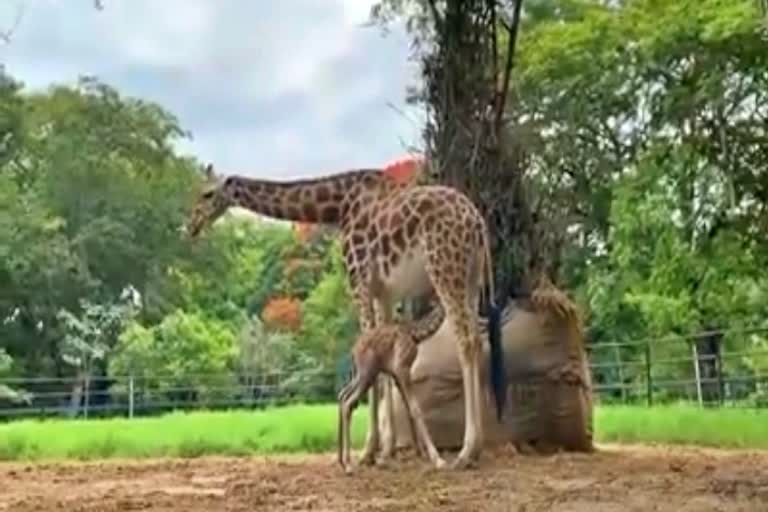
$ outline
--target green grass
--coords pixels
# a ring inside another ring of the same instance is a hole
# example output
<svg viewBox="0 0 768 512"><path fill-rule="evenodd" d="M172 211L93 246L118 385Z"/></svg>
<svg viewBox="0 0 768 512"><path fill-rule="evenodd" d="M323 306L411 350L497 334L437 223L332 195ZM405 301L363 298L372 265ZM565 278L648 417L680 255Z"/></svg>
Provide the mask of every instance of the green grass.
<svg viewBox="0 0 768 512"><path fill-rule="evenodd" d="M240 455L255 453L321 452L336 449L337 408L326 405L297 405L258 411L245 411L173 413L157 417L128 419L124 418L84 420L26 420L0 425L0 460L47 459L92 459L114 457L138 458L164 456L192 457L211 454ZM359 445L365 434L366 410L361 406L354 415L352 429L353 442Z"/></svg>
<svg viewBox="0 0 768 512"><path fill-rule="evenodd" d="M737 408L702 409L692 405L672 405L647 408L634 406L607 406L595 408L595 427L597 439L602 442L689 444L714 447L731 448L749 448L768 449L768 410Z"/></svg>
<svg viewBox="0 0 768 512"><path fill-rule="evenodd" d="M239 455L302 452L307 454L335 450L337 417L335 405L296 405L260 411L205 412L175 413L153 418L78 420L27 420L0 425L0 460L15 460L96 459L114 457L138 458L164 456L193 457L210 454ZM663 407L602 406L597 408L595 420L596 438L601 442L679 443L738 448L768 448L768 412L740 409L703 410L690 406L675 405ZM367 412L363 406L355 414L353 424L353 442L359 448L364 437Z"/></svg>

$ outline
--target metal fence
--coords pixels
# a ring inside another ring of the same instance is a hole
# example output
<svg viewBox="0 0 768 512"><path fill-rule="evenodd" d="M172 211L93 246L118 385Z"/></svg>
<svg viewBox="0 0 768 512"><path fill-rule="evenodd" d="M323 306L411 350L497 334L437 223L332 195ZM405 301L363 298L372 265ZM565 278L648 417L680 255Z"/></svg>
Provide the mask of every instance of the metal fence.
<svg viewBox="0 0 768 512"><path fill-rule="evenodd" d="M641 404L649 405L673 402L691 402L703 406L768 407L768 328L756 328L706 331L693 334L625 342L605 343L588 346L594 391L601 402Z"/></svg>
<svg viewBox="0 0 768 512"><path fill-rule="evenodd" d="M0 417L0 421L29 417L89 417L150 415L175 410L245 408L257 408L300 401L305 403L334 401L339 388L348 375L349 361L342 361L334 372L299 369L254 375L239 373L211 375L130 375L106 377L48 377L0 379ZM673 402L688 402L702 406L768 407L768 327L726 331L710 331L691 335L616 343L591 344L587 348L596 402L651 405ZM750 347L733 351L729 347Z"/></svg>
<svg viewBox="0 0 768 512"><path fill-rule="evenodd" d="M259 408L299 401L305 403L333 401L340 385L338 372L300 370L264 373L259 375L235 374L132 375L103 377L47 377L0 379L0 388L8 389L7 396L16 395L0 401L0 422L11 418L64 416L69 417L96 417L149 415L176 410L202 409Z"/></svg>

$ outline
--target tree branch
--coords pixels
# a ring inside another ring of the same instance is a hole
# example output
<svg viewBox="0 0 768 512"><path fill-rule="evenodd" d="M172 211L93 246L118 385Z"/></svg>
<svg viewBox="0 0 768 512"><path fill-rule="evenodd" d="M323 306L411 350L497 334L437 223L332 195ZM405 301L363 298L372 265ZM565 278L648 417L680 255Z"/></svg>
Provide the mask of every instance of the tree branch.
<svg viewBox="0 0 768 512"><path fill-rule="evenodd" d="M496 8L496 0L487 0L492 4L490 7L491 16L492 60L492 74L494 81L498 81L498 31L497 24L498 20Z"/></svg>
<svg viewBox="0 0 768 512"><path fill-rule="evenodd" d="M438 8L437 9L436 0L428 0L427 3L437 32L442 35L444 28L444 19L441 15Z"/></svg>
<svg viewBox="0 0 768 512"><path fill-rule="evenodd" d="M16 17L13 23L10 28L4 31L0 31L0 41L6 44L10 44L12 37L14 33L18 28L25 14L25 4L21 4L17 10Z"/></svg>
<svg viewBox="0 0 768 512"><path fill-rule="evenodd" d="M500 132L509 86L510 79L514 61L513 59L516 47L516 43L520 20L521 8L523 0L516 0L515 2L511 24L507 29L509 38L507 48L507 52L503 78L496 113L496 118L494 122L494 129L497 134Z"/></svg>

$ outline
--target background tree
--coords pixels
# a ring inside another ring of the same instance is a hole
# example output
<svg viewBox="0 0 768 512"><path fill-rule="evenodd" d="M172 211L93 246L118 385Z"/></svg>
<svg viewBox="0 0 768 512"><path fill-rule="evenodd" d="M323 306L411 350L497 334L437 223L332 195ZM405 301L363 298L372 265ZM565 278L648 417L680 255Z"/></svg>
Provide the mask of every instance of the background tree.
<svg viewBox="0 0 768 512"><path fill-rule="evenodd" d="M758 1L631 0L620 2L593 0L527 0L523 5L498 1L455 2L451 1L384 0L373 9L373 18L382 23L404 16L423 72L423 84L411 97L428 108L429 118L424 140L436 163L435 178L466 190L487 211L501 243L495 252L501 287L529 283L541 270L556 282L572 291L589 316L591 342L598 344L702 331L714 333L695 340L701 353L712 355L713 345L735 353L764 345L763 335L721 334L721 329L764 326L764 278L759 270L766 260L768 109L764 18ZM682 337L658 347L659 357L689 356L691 347ZM732 372L754 364L754 356L731 363ZM683 368L659 368L659 377L681 375ZM519 22L519 40L515 44L515 23Z"/></svg>
<svg viewBox="0 0 768 512"><path fill-rule="evenodd" d="M715 345L728 352L750 351L765 342L762 334L744 335L738 329L765 326L764 277L758 269L765 264L767 211L766 128L768 109L765 40L756 3L749 0L730 2L677 0L663 3L635 0L616 5L593 1L571 1L563 9L542 10L529 19L521 39L509 110L515 127L528 152L531 190L546 217L563 219L559 231L564 279L590 314L592 343L648 338L669 338L669 333L711 332L695 340L700 352L710 356ZM690 355L690 347L683 337L654 346L658 358ZM684 374L683 368L658 368L659 377ZM737 373L742 362L734 357L727 364ZM722 328L738 330L723 335Z"/></svg>
<svg viewBox="0 0 768 512"><path fill-rule="evenodd" d="M30 404L31 398L23 389L19 389L15 386L4 383L0 383L0 407L11 405ZM13 361L4 349L0 349L0 380L14 376L13 367Z"/></svg>
<svg viewBox="0 0 768 512"><path fill-rule="evenodd" d="M229 399L236 382L234 372L237 350L235 334L226 323L197 314L177 310L164 318L159 324L147 328L138 323L129 324L122 334L118 345L110 361L110 374L114 376L131 376L135 379L139 397L143 402L190 401L205 401ZM126 382L124 378L118 383L117 391L125 392Z"/></svg>
<svg viewBox="0 0 768 512"><path fill-rule="evenodd" d="M510 137L505 113L523 1L473 0L418 1L384 0L372 8L372 19L385 24L396 16L407 16L407 23L422 70L422 85L411 90L410 101L426 106L428 118L424 133L432 180L454 186L466 192L485 215L491 230L493 259L499 293L506 295L531 286L531 278L541 272L553 273L553 269L546 267L541 245L536 237L536 224L523 181L526 157L521 147Z"/></svg>
<svg viewBox="0 0 768 512"><path fill-rule="evenodd" d="M123 325L131 319L136 305L132 290L126 290L117 303L93 304L86 300L81 301L81 311L76 314L65 309L59 310L58 319L62 322L64 333L60 357L77 371L77 378L74 382L71 401L73 413L78 410L84 397L84 413L87 418L91 385L91 378L94 372L101 377L107 375L105 362L119 335L123 329ZM104 382L96 381L101 385L99 391L106 391ZM99 393L100 402L103 402L103 394Z"/></svg>

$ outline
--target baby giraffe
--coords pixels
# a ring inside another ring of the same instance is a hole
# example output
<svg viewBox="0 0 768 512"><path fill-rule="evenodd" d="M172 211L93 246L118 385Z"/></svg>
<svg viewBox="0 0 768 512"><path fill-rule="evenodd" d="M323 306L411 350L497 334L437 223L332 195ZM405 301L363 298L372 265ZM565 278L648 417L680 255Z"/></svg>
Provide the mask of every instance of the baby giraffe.
<svg viewBox="0 0 768 512"><path fill-rule="evenodd" d="M417 355L417 345L436 331L444 320L444 310L436 303L431 311L424 318L411 322L394 322L383 324L360 335L352 349L352 355L354 366L354 376L339 393L338 458L339 463L347 474L352 474L350 450L350 425L352 413L362 396L375 382L377 375L382 372L392 377L403 399L408 417L415 450L423 457L425 449L429 459L438 469L444 467L445 463L435 447L425 423L421 409L413 394L410 375L411 366Z"/></svg>

